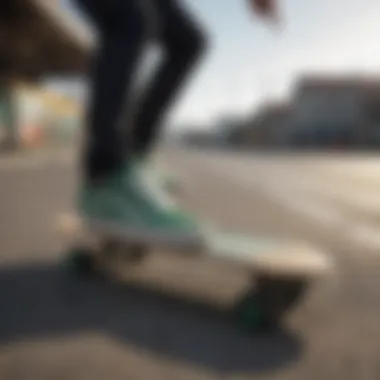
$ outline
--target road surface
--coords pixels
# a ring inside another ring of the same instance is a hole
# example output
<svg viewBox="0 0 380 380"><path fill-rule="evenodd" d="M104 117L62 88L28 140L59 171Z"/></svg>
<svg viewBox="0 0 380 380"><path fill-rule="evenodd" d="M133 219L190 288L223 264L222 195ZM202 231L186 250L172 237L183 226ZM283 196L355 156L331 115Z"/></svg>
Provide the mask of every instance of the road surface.
<svg viewBox="0 0 380 380"><path fill-rule="evenodd" d="M330 252L336 258L339 271L330 278L316 286L299 309L289 317L283 331L266 336L252 336L236 328L224 316L184 301L168 298L140 288L120 288L96 282L78 282L66 276L58 265L65 246L55 233L54 220L57 213L68 209L72 205L77 179L74 161L66 154L13 157L0 159L0 379L9 379L94 379L279 379L283 380L380 379L380 203L377 198L380 188L380 159L365 157L273 155L255 155L171 150L160 155L158 162L179 176L186 188L182 198L184 205L204 217L227 228L245 232L279 235L305 239ZM146 270L157 273L164 271L167 282L188 292L217 294L229 291L240 278L238 273L185 260L160 261L156 259Z"/></svg>

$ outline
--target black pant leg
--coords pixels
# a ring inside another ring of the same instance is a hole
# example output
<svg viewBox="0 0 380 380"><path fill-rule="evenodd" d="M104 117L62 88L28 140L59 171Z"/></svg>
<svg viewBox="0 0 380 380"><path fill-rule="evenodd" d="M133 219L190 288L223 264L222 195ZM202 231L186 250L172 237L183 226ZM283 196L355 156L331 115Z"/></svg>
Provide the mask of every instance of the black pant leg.
<svg viewBox="0 0 380 380"><path fill-rule="evenodd" d="M151 149L159 132L163 120L170 108L178 97L205 49L206 38L201 28L193 17L185 8L181 0L155 0L158 19L159 32L158 41L163 48L164 58L146 89L139 103L133 129L133 148L136 155L147 155Z"/></svg>
<svg viewBox="0 0 380 380"><path fill-rule="evenodd" d="M88 106L85 139L86 146L84 156L84 174L87 179L96 179L107 175L116 170L123 165L126 157L125 131L121 130L120 122L123 115L123 111L127 108L134 82L135 72L143 49L146 36L146 19L138 0L77 0L81 8L85 11L96 27L98 34L98 47L93 60L90 76L90 102Z"/></svg>

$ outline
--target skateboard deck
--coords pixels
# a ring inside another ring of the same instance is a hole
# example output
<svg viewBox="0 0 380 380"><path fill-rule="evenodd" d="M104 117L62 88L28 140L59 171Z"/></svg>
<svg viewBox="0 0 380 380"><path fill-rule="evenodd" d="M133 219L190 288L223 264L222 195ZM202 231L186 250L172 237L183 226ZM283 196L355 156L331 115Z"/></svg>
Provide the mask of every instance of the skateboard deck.
<svg viewBox="0 0 380 380"><path fill-rule="evenodd" d="M117 242L122 246L139 245L147 249L158 249L181 255L190 253L194 258L202 256L212 259L228 262L229 264L239 266L249 271L268 276L294 277L308 279L312 279L328 273L333 267L332 260L325 254L314 247L302 242L283 239L275 239L268 237L249 237L236 234L217 232L211 229L204 233L204 240L182 245L177 241L144 239L144 234L132 236L132 232L116 226L106 225L101 226L89 224L74 213L61 214L58 220L59 231L80 245L95 246L100 242L108 239Z"/></svg>
<svg viewBox="0 0 380 380"><path fill-rule="evenodd" d="M319 250L304 243L281 239L249 237L228 233L222 233L206 227L203 242L195 241L190 244L168 239L158 240L151 234L148 238L139 231L127 230L118 226L93 224L89 221L83 220L74 213L60 215L58 222L59 232L70 239L73 248L68 255L70 266L76 274L87 276L101 272L111 279L121 283L138 281L143 286L147 279L145 275L146 267L139 265L151 253L167 256L166 265L170 266L173 261L186 259L199 264L199 269L205 269L206 264L226 264L229 270L236 269L237 278L247 277L247 281L233 293L228 302L216 305L209 297L205 297L206 304L231 309L238 323L249 329L270 329L276 326L304 295L309 284L322 276L332 272L334 266L332 260ZM149 278L148 283L156 290L162 290L179 295L179 286L167 288L163 281L160 275L154 277L154 285ZM185 279L180 276L182 286ZM229 274L225 279L230 280Z"/></svg>

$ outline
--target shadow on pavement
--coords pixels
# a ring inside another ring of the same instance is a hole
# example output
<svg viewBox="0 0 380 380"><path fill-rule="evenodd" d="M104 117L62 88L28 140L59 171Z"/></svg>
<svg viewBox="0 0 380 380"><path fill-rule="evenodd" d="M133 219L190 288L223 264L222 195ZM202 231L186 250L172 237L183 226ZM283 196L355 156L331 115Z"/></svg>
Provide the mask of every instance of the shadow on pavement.
<svg viewBox="0 0 380 380"><path fill-rule="evenodd" d="M0 344L47 336L87 331L103 331L116 337L123 342L130 343L160 355L188 362L222 372L239 371L261 371L272 370L295 361L302 352L302 344L299 339L287 332L278 332L267 335L256 336L240 330L229 320L228 316L182 301L159 295L154 292L127 286L115 286L100 280L79 280L71 277L55 264L36 265L1 268L0 273Z"/></svg>

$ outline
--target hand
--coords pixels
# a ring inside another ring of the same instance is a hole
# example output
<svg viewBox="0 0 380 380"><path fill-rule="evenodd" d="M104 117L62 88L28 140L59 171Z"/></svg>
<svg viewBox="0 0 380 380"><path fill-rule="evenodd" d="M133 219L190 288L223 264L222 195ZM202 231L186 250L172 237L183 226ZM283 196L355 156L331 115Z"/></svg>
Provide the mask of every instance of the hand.
<svg viewBox="0 0 380 380"><path fill-rule="evenodd" d="M253 10L253 12L257 14L259 16L267 19L267 20L272 22L276 24L279 24L279 18L277 6L277 0L249 0L250 5Z"/></svg>

